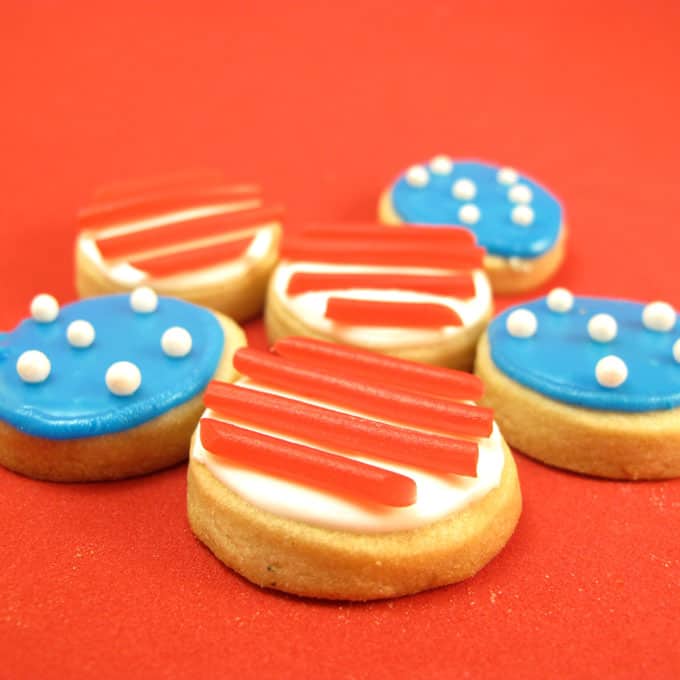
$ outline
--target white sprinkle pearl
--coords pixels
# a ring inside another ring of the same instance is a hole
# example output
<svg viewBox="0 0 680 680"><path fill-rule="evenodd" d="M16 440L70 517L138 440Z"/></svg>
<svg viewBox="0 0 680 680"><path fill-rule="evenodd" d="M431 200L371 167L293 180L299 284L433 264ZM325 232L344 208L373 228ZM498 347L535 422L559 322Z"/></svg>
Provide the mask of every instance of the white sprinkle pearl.
<svg viewBox="0 0 680 680"><path fill-rule="evenodd" d="M166 330L163 334L161 340L161 346L164 353L171 357L185 357L191 351L192 345L192 336L187 330L181 327L173 327Z"/></svg>
<svg viewBox="0 0 680 680"><path fill-rule="evenodd" d="M78 320L71 322L67 328L67 338L70 345L79 348L87 348L94 342L95 336L95 330L91 323L83 320Z"/></svg>
<svg viewBox="0 0 680 680"><path fill-rule="evenodd" d="M468 201L474 199L477 192L475 183L468 179L464 178L456 181L452 187L452 194L456 199Z"/></svg>
<svg viewBox="0 0 680 680"><path fill-rule="evenodd" d="M458 216L461 222L472 225L477 223L480 219L481 215L479 208L474 204L468 203L461 206L458 212Z"/></svg>
<svg viewBox="0 0 680 680"><path fill-rule="evenodd" d="M147 314L155 312L158 306L158 297L154 290L146 286L135 288L130 296L130 303L131 307L135 312L140 313Z"/></svg>
<svg viewBox="0 0 680 680"><path fill-rule="evenodd" d="M571 292L564 288L555 288L547 295L547 305L551 311L561 313L567 313L573 308L574 298Z"/></svg>
<svg viewBox="0 0 680 680"><path fill-rule="evenodd" d="M423 165L416 165L408 169L406 173L406 181L411 187L421 188L427 185L429 180L428 170Z"/></svg>
<svg viewBox="0 0 680 680"><path fill-rule="evenodd" d="M135 393L140 386L142 378L141 373L137 366L131 362L121 361L113 364L108 368L105 378L106 384L109 390L116 396L129 396Z"/></svg>
<svg viewBox="0 0 680 680"><path fill-rule="evenodd" d="M616 320L610 314L597 314L590 319L587 327L589 335L592 339L598 342L604 343L612 341L617 336L618 326Z"/></svg>
<svg viewBox="0 0 680 680"><path fill-rule="evenodd" d="M500 184L507 185L511 185L517 182L519 178L518 173L513 169L509 167L503 167L498 171L497 176L497 180Z"/></svg>
<svg viewBox="0 0 680 680"><path fill-rule="evenodd" d="M18 375L24 382L31 383L40 383L46 380L51 371L51 364L48 358L43 352L36 350L29 350L22 353L17 361L16 368Z"/></svg>
<svg viewBox="0 0 680 680"><path fill-rule="evenodd" d="M509 200L514 203L530 203L532 200L532 192L529 186L521 184L516 184L509 189L508 194Z"/></svg>
<svg viewBox="0 0 680 680"><path fill-rule="evenodd" d="M439 175L446 175L450 174L453 168L453 162L448 156L444 155L438 155L431 160L429 165L432 172Z"/></svg>
<svg viewBox="0 0 680 680"><path fill-rule="evenodd" d="M677 340L676 340L673 346L673 355L676 362L680 363L680 339L679 339Z"/></svg>
<svg viewBox="0 0 680 680"><path fill-rule="evenodd" d="M527 309L521 308L511 312L506 321L506 328L511 336L519 338L528 338L536 334L538 324L537 319L534 313Z"/></svg>
<svg viewBox="0 0 680 680"><path fill-rule="evenodd" d="M516 224L523 227L530 226L534 220L534 212L530 206L521 204L514 207L511 213L511 219Z"/></svg>
<svg viewBox="0 0 680 680"><path fill-rule="evenodd" d="M54 296L47 294L40 294L33 298L30 307L31 315L34 320L41 323L51 323L56 319L59 313L59 304Z"/></svg>
<svg viewBox="0 0 680 680"><path fill-rule="evenodd" d="M670 331L674 326L676 322L676 313L672 306L667 303L658 301L647 304L644 308L642 318L644 326L651 330L663 332Z"/></svg>
<svg viewBox="0 0 680 680"><path fill-rule="evenodd" d="M597 362L595 370L595 375L598 382L601 386L609 388L615 388L620 386L626 381L628 374L628 370L624 361L620 358L613 355L608 355Z"/></svg>

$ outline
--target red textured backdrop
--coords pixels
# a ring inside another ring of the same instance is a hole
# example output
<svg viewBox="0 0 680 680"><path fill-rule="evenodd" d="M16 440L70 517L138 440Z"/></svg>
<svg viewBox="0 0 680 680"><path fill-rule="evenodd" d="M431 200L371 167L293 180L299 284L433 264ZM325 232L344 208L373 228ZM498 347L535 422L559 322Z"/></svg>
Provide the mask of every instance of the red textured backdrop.
<svg viewBox="0 0 680 680"><path fill-rule="evenodd" d="M515 165L543 181L565 200L571 229L568 258L556 281L578 292L667 300L680 307L677 222L680 213L679 152L680 5L670 2L535 3L413 2L163 3L17 2L0 9L0 269L3 283L0 328L13 326L24 314L31 295L48 290L64 301L74 298L72 262L73 214L97 182L188 167L221 167L234 179L254 179L288 204L290 221L372 217L380 188L403 166L439 152L492 159ZM393 601L361 605L310 602L257 589L224 568L191 535L185 517L184 467L121 483L64 486L37 482L0 470L0 678L158 677L473 678L680 677L680 482L620 483L583 478L547 468L517 455L526 507L517 531L504 552L475 578L456 586ZM265 344L260 322L247 325L252 344Z"/></svg>

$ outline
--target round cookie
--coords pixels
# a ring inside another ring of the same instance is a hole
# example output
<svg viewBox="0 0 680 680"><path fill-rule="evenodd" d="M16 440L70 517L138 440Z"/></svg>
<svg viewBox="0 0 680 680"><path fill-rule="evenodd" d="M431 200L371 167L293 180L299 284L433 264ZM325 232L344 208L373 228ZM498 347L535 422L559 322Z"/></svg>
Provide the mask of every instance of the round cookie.
<svg viewBox="0 0 680 680"><path fill-rule="evenodd" d="M487 386L482 402L494 408L500 428L510 444L528 455L555 466L582 473L617 479L660 479L680 476L680 330L674 309L664 303L643 304L619 300L573 296L565 289L556 289L547 296L510 309L493 320L479 345L475 370Z"/></svg>
<svg viewBox="0 0 680 680"><path fill-rule="evenodd" d="M481 266L484 251L475 244L474 234L466 230L405 227L398 231L378 225L341 224L306 228L297 236L286 236L282 248L282 258L270 281L265 310L265 323L270 342L292 335L302 335L359 347L411 360L471 371L476 344L492 313L492 296L488 280Z"/></svg>
<svg viewBox="0 0 680 680"><path fill-rule="evenodd" d="M414 363L307 338L289 338L274 345L274 354L247 349L237 351L234 364L245 377L234 385L210 384L205 396L207 409L194 435L188 473L188 515L193 532L224 563L257 585L308 597L349 600L367 600L400 596L460 581L477 573L504 547L513 532L521 511L521 495L515 464L490 412L472 403L482 391L481 383L472 375Z"/></svg>
<svg viewBox="0 0 680 680"><path fill-rule="evenodd" d="M453 160L445 156L437 156L428 162L411 167L397 178L381 195L378 210L379 219L386 224L461 225L474 231L480 243L487 251L484 266L495 293L517 293L535 288L553 275L563 261L566 235L563 210L558 200L538 183L512 169L472 160Z"/></svg>
<svg viewBox="0 0 680 680"><path fill-rule="evenodd" d="M0 464L14 471L35 478L56 481L92 481L124 478L158 470L186 459L191 435L202 410L201 394L212 377L231 382L237 376L232 364L233 353L247 342L242 329L225 316L173 298L159 297L150 289L141 288L128 295L114 295L82 300L60 308L52 296L38 295L31 304L31 317L0 338Z"/></svg>
<svg viewBox="0 0 680 680"><path fill-rule="evenodd" d="M221 312L239 321L258 315L263 306L268 278L278 258L282 210L280 206L264 204L258 188L247 185L227 185L218 173L196 172L120 184L98 190L90 205L78 214L79 234L75 245L76 287L81 297L131 291L138 286L150 286L160 294L177 297Z"/></svg>

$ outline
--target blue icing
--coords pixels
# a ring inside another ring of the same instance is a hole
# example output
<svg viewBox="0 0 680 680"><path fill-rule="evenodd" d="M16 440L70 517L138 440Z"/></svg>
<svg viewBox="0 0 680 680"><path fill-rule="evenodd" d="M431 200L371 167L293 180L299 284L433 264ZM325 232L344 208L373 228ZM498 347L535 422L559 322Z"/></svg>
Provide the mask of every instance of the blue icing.
<svg viewBox="0 0 680 680"><path fill-rule="evenodd" d="M54 323L40 323L27 318L11 332L0 335L0 418L27 434L53 439L71 439L118 432L140 425L185 402L201 392L216 370L223 350L224 334L221 325L209 310L172 298L159 297L157 310L149 314L136 313L130 308L130 295L113 295L82 300L63 307ZM109 391L104 377L109 366L116 361L130 361L137 365L142 375L141 387L131 396L116 396ZM51 363L51 371L44 383L32 384L23 382L16 371L17 358L30 349L44 351ZM163 332L173 326L179 326L188 330L192 337L192 349L185 358L170 358L163 353L160 342ZM67 342L66 329L70 322L79 319L89 321L95 328L96 338L89 348L74 348Z"/></svg>
<svg viewBox="0 0 680 680"><path fill-rule="evenodd" d="M571 311L564 314L550 311L544 297L507 310L492 321L488 331L492 358L496 366L511 378L531 389L562 402L600 410L635 412L669 409L680 406L680 364L673 358L673 345L680 335L680 325L677 321L673 329L667 332L649 330L642 323L643 304L618 300L578 297ZM627 364L628 377L621 386L614 388L601 387L594 376L597 361L608 355L617 355ZM506 318L516 308L530 309L537 316L538 328L535 336L525 339L512 337L506 330ZM611 342L599 343L589 337L587 327L588 320L597 313L608 313L618 322L618 334Z"/></svg>
<svg viewBox="0 0 680 680"><path fill-rule="evenodd" d="M541 256L555 245L560 234L563 218L561 204L546 189L528 177L520 175L517 182L529 186L533 195L530 206L534 212L534 220L530 226L519 226L511 220L511 211L516 204L507 199L510 186L497 182L498 167L477 161L453 159L453 172L443 175L434 173L426 163L429 179L425 187L416 187L409 185L403 173L392 187L391 199L394 210L401 220L408 223L441 225L462 224L474 232L480 244L492 255L530 259ZM452 193L452 186L458 179L471 179L476 185L477 193L474 199L468 201L456 199ZM475 225L464 224L458 217L459 208L467 203L473 203L480 209L481 217Z"/></svg>

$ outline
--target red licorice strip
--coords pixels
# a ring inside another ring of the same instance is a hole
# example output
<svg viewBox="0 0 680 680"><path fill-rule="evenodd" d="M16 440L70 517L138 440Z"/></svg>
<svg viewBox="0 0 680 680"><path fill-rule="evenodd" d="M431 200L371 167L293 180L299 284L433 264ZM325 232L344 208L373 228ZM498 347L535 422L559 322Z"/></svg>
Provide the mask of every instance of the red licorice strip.
<svg viewBox="0 0 680 680"><path fill-rule="evenodd" d="M203 418L200 424L200 436L203 447L213 455L223 457L243 466L312 486L321 488L341 496L350 497L396 507L405 507L415 503L417 495L416 483L411 479L400 474L341 456L258 433L219 421Z"/></svg>
<svg viewBox="0 0 680 680"><path fill-rule="evenodd" d="M384 327L439 328L445 326L462 326L462 321L457 313L447 306L434 303L424 303L380 301L334 297L328 297L325 317L338 323L353 325Z"/></svg>
<svg viewBox="0 0 680 680"><path fill-rule="evenodd" d="M97 238L96 243L103 257L107 259L127 256L137 252L163 247L196 239L209 237L246 229L253 229L265 224L280 220L283 213L283 207L275 205L257 208L228 212L146 228L109 237Z"/></svg>
<svg viewBox="0 0 680 680"><path fill-rule="evenodd" d="M370 289L412 291L463 299L475 296L475 287L473 278L470 273L450 274L438 276L382 273L375 273L295 272L288 282L287 293L293 295L309 292L333 290Z"/></svg>
<svg viewBox="0 0 680 680"><path fill-rule="evenodd" d="M460 245L464 244L475 245L476 237L473 232L463 227L443 225L439 227L425 226L400 226L396 228L372 223L364 224L351 223L345 224L340 223L336 225L312 225L304 227L299 233L302 237L320 239L370 240L372 238L412 241L416 240L430 244L435 243L443 245Z"/></svg>
<svg viewBox="0 0 680 680"><path fill-rule="evenodd" d="M428 267L450 269L471 269L481 267L484 248L466 244L444 247L440 244L429 244L417 239L411 243L392 239L361 241L356 242L343 239L330 239L320 241L298 237L284 239L282 249L282 258L299 261L347 264L409 266Z"/></svg>
<svg viewBox="0 0 680 680"><path fill-rule="evenodd" d="M204 396L204 402L207 407L231 419L272 430L284 435L302 438L311 442L350 453L392 461L445 474L452 473L472 477L477 475L478 444L473 441L456 439L396 426L327 409L277 395L241 387L228 383L213 381L209 385Z"/></svg>
<svg viewBox="0 0 680 680"><path fill-rule="evenodd" d="M491 409L483 407L433 398L427 395L389 387L378 383L366 383L347 377L327 373L305 363L293 361L251 348L242 348L234 355L234 367L241 373L263 384L301 395L404 424L422 427L447 434L486 437L491 433L493 424Z"/></svg>
<svg viewBox="0 0 680 680"><path fill-rule="evenodd" d="M318 370L391 386L402 389L425 393L444 398L475 401L482 397L484 389L482 381L475 375L462 371L418 363L365 350L341 345L311 338L293 336L277 341L273 347L274 352L288 359L306 363L313 366Z"/></svg>
<svg viewBox="0 0 680 680"><path fill-rule="evenodd" d="M178 251L167 255L139 257L130 259L128 263L154 277L167 276L187 271L193 271L223 263L241 257L252 242L252 238L247 238Z"/></svg>

